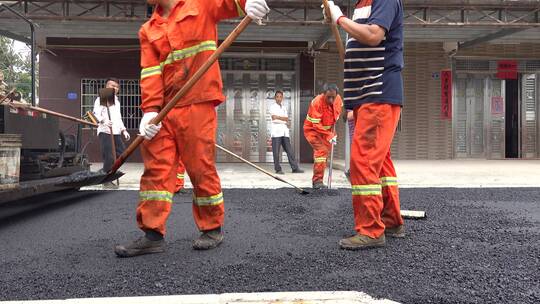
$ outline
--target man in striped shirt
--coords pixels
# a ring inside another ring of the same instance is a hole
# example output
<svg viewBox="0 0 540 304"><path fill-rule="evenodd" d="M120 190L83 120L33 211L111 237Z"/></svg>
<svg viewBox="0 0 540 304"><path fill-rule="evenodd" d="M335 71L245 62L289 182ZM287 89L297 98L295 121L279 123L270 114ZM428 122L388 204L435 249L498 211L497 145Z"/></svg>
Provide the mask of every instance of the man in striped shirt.
<svg viewBox="0 0 540 304"><path fill-rule="evenodd" d="M396 174L390 155L390 147L398 123L403 100L403 84L401 72L403 65L403 8L401 0L359 0L356 5L352 19L347 18L333 2L329 1L332 22L340 26L349 34L350 38L347 42L344 66L344 102L347 109L354 111L355 129L351 151L350 174L351 178L356 235L339 241L341 248L353 250L385 246L385 236L396 237L404 237L403 222L400 213L400 205Z"/></svg>

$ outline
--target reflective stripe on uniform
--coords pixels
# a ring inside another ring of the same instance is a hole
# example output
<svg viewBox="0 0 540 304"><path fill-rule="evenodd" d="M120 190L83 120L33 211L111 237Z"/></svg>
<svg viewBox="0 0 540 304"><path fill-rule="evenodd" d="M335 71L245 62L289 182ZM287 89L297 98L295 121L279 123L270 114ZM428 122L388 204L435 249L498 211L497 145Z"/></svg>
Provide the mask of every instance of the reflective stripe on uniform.
<svg viewBox="0 0 540 304"><path fill-rule="evenodd" d="M172 203L173 195L173 193L166 191L140 191L139 193L140 201L162 201Z"/></svg>
<svg viewBox="0 0 540 304"><path fill-rule="evenodd" d="M398 186L397 177L381 177L381 183L383 187L388 186Z"/></svg>
<svg viewBox="0 0 540 304"><path fill-rule="evenodd" d="M366 196L375 195L382 195L382 186L379 184L371 184L367 185L352 185L352 195Z"/></svg>
<svg viewBox="0 0 540 304"><path fill-rule="evenodd" d="M242 8L238 0L235 0L236 7L237 11L239 17L241 17L245 16L244 10Z"/></svg>
<svg viewBox="0 0 540 304"><path fill-rule="evenodd" d="M142 69L141 74L141 79L151 76L160 74L165 66L174 62L180 60L197 55L199 53L206 51L215 51L217 48L216 42L212 40L207 40L209 41L204 41L194 46L174 51L168 55L165 61L161 62L159 66L154 66Z"/></svg>
<svg viewBox="0 0 540 304"><path fill-rule="evenodd" d="M332 126L323 126L322 125L323 129L328 130L332 128Z"/></svg>
<svg viewBox="0 0 540 304"><path fill-rule="evenodd" d="M319 163L326 162L327 158L325 157L316 157L314 160L315 163Z"/></svg>
<svg viewBox="0 0 540 304"><path fill-rule="evenodd" d="M311 122L315 124L319 123L322 120L320 119L313 118L308 115L307 115L306 119Z"/></svg>
<svg viewBox="0 0 540 304"><path fill-rule="evenodd" d="M215 195L207 197L194 197L194 203L199 206L214 206L219 205L223 203L223 195L224 194L220 193Z"/></svg>
<svg viewBox="0 0 540 304"><path fill-rule="evenodd" d="M177 174L177 179L184 179L184 174Z"/></svg>
<svg viewBox="0 0 540 304"><path fill-rule="evenodd" d="M175 61L184 59L195 55L201 52L206 51L216 50L217 49L216 42L212 40L207 40L209 41L204 41L194 46L186 48L181 50L177 50L172 53L172 60ZM167 65L167 62L163 63ZM171 55L169 55L168 60L170 56L171 58Z"/></svg>
<svg viewBox="0 0 540 304"><path fill-rule="evenodd" d="M141 79L151 76L156 75L160 75L161 73L161 67L160 65L158 66L154 66L142 69L141 72Z"/></svg>

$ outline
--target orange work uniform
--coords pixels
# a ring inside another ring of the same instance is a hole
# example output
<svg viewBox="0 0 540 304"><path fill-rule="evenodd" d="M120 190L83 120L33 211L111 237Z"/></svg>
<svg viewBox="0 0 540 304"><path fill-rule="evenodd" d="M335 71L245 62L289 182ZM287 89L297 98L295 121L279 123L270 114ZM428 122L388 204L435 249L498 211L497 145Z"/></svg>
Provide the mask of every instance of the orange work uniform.
<svg viewBox="0 0 540 304"><path fill-rule="evenodd" d="M214 229L223 225L224 215L223 195L221 189L220 180L215 167L215 136L217 125L215 106L224 101L219 65L217 61L168 114L162 122L162 128L152 140L143 142L141 149L145 169L140 181L140 199L137 211L137 221L140 228L145 231L152 230L164 235L166 231L165 224L171 209L177 174L177 167L182 161L193 185L193 214L196 224L201 231ZM145 112L156 112L169 102L190 77L202 66L217 48L217 25L220 20L244 15L245 0L179 0L166 19L161 16L162 10L158 5L149 21L142 25L139 34L141 49L141 78L142 100L141 109Z"/></svg>
<svg viewBox="0 0 540 304"><path fill-rule="evenodd" d="M399 105L379 103L366 103L354 109L354 114L356 123L351 150L352 157L350 164L355 229L359 234L366 235L372 238L378 238L384 233L385 227L395 227L404 224L400 212L400 205L398 185L396 172L391 157L390 150L393 137L398 124L401 110Z"/></svg>
<svg viewBox="0 0 540 304"><path fill-rule="evenodd" d="M331 146L330 140L335 136L335 131L333 127L339 118L343 103L341 98L338 94L334 100L333 104L329 105L326 101L325 94L320 94L313 99L309 107L307 116L304 122L304 135L306 139L312 147L314 151L314 161L312 182L314 183L323 181L327 160Z"/></svg>

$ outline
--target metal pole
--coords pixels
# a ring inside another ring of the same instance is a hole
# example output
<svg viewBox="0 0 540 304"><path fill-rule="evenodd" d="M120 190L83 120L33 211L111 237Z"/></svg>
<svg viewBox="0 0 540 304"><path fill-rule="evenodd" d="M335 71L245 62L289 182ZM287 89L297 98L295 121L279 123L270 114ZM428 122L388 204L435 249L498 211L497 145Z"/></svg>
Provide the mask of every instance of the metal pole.
<svg viewBox="0 0 540 304"><path fill-rule="evenodd" d="M36 106L36 82L35 63L36 59L35 48L35 29L32 23L30 22L29 22L31 30L31 85L32 97L31 102L33 106Z"/></svg>

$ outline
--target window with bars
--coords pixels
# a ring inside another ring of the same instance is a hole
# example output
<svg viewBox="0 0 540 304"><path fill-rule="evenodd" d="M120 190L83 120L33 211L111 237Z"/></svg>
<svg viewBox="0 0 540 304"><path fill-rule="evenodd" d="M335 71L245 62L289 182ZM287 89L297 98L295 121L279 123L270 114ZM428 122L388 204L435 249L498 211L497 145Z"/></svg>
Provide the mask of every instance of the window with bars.
<svg viewBox="0 0 540 304"><path fill-rule="evenodd" d="M138 79L120 79L120 89L118 97L121 107L121 113L124 124L127 129L138 129L140 121L142 117L142 112L140 108L141 99L139 81ZM93 111L94 102L98 95L99 89L104 88L106 83L106 79L90 79L86 78L81 80L81 116L85 115L87 111Z"/></svg>

